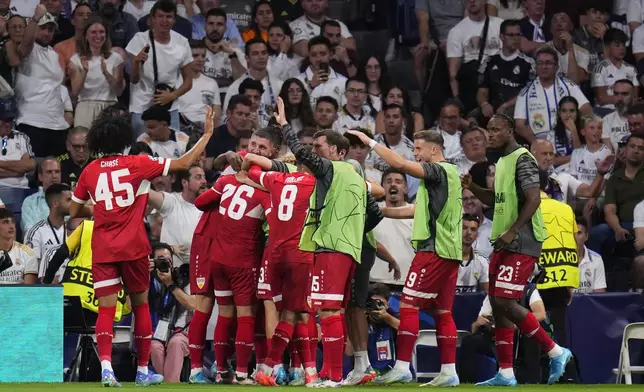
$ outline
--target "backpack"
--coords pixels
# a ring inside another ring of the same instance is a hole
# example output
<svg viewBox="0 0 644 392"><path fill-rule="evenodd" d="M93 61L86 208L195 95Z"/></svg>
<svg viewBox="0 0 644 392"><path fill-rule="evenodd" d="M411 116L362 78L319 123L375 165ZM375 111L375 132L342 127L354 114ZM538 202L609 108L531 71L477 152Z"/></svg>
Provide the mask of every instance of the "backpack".
<svg viewBox="0 0 644 392"><path fill-rule="evenodd" d="M394 26L394 32L397 44L400 46L412 47L418 45L420 42L419 28L415 12L415 0L397 0L397 4L395 12L396 16Z"/></svg>

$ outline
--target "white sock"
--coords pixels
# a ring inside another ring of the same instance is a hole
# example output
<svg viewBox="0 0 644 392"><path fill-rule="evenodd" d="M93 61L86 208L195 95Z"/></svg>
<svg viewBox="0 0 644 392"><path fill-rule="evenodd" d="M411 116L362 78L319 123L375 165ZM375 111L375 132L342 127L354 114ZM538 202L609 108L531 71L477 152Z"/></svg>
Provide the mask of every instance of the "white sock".
<svg viewBox="0 0 644 392"><path fill-rule="evenodd" d="M513 368L502 368L498 370L500 371L499 372L503 377L508 378L512 378L514 377L514 373Z"/></svg>
<svg viewBox="0 0 644 392"><path fill-rule="evenodd" d="M397 360L395 364L394 369L405 372L409 371L410 367L410 363L405 361Z"/></svg>
<svg viewBox="0 0 644 392"><path fill-rule="evenodd" d="M306 369L305 367L305 372L310 375L314 375L317 374L317 369L313 367L307 367Z"/></svg>
<svg viewBox="0 0 644 392"><path fill-rule="evenodd" d="M142 373L146 375L149 373L148 368L148 366L138 366L137 369L137 371Z"/></svg>
<svg viewBox="0 0 644 392"><path fill-rule="evenodd" d="M554 348L548 352L548 356L551 358L557 357L563 354L563 351L561 347L557 344L555 344Z"/></svg>
<svg viewBox="0 0 644 392"><path fill-rule="evenodd" d="M190 372L190 376L196 376L194 375L198 374L203 371L203 368L192 368Z"/></svg>
<svg viewBox="0 0 644 392"><path fill-rule="evenodd" d="M235 373L238 378L246 378L248 377L248 373L242 372L240 372L236 371Z"/></svg>
<svg viewBox="0 0 644 392"><path fill-rule="evenodd" d="M354 354L354 368L359 371L364 372L370 365L371 367L368 355L368 351L356 351Z"/></svg>
<svg viewBox="0 0 644 392"><path fill-rule="evenodd" d="M456 371L455 364L453 363L449 364L442 364L441 367L441 372L439 373L449 376L454 376L456 375Z"/></svg>
<svg viewBox="0 0 644 392"><path fill-rule="evenodd" d="M102 370L108 370L113 371L111 364L111 361L106 360L102 360L101 362L101 366Z"/></svg>

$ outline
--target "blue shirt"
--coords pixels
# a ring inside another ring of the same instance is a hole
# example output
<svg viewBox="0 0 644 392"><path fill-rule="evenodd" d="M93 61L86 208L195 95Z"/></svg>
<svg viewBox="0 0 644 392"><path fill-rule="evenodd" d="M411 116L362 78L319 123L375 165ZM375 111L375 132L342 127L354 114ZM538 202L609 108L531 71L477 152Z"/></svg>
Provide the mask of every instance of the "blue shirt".
<svg viewBox="0 0 644 392"><path fill-rule="evenodd" d="M205 19L204 15L200 14L201 15L196 15L190 18L192 25L192 39L198 40L204 38L206 34L205 31ZM226 31L224 35L224 39L229 40L237 39L237 46L242 49L246 46L242 38L238 28L234 22L231 18L227 18Z"/></svg>
<svg viewBox="0 0 644 392"><path fill-rule="evenodd" d="M46 202L45 193L42 187L39 187L39 191L25 198L22 205L21 224L22 231L26 233L30 228L38 222L47 218L49 214L49 208Z"/></svg>

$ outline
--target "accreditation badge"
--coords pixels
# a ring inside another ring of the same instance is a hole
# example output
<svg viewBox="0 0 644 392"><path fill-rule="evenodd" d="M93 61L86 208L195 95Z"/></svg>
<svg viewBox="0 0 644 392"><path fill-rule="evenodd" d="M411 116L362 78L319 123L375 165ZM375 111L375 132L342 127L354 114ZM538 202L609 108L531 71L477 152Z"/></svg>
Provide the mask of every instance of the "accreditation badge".
<svg viewBox="0 0 644 392"><path fill-rule="evenodd" d="M392 359L392 357L390 343L387 339L386 341L377 341L376 343L377 353L377 357L379 361L393 360Z"/></svg>

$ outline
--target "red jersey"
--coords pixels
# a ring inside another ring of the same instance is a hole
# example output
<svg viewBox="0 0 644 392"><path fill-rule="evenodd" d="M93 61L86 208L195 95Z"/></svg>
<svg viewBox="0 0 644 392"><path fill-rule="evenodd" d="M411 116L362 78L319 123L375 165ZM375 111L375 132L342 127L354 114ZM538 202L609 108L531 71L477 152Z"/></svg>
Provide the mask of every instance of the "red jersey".
<svg viewBox="0 0 644 392"><path fill-rule="evenodd" d="M249 178L261 185L269 191L271 200L271 211L267 218L269 225L269 247L275 247L286 245L292 248L299 248L299 242L306 218L310 202L310 197L315 188L316 180L314 176L299 172L292 173L272 172L263 172L256 166L249 171Z"/></svg>
<svg viewBox="0 0 644 392"><path fill-rule="evenodd" d="M203 213L195 229L194 234L202 235L209 238L213 238L215 232L218 226L218 221L219 215L216 208L211 208L213 209L203 211Z"/></svg>
<svg viewBox="0 0 644 392"><path fill-rule="evenodd" d="M268 193L241 183L232 175L224 175L219 178L210 190L201 195L200 198L209 198L215 195L219 201L216 233L213 234L212 250L212 260L221 264L245 268L255 267L260 264L264 242L263 226L265 219L265 211L270 208L270 199ZM214 193L214 195L206 195L210 192Z"/></svg>
<svg viewBox="0 0 644 392"><path fill-rule="evenodd" d="M92 241L93 263L103 263L138 260L150 254L151 249L143 220L148 200L151 179L168 174L171 160L141 155L133 156L106 156L95 160L82 171L73 195L73 200L82 205L91 199L94 203L94 227Z"/></svg>

